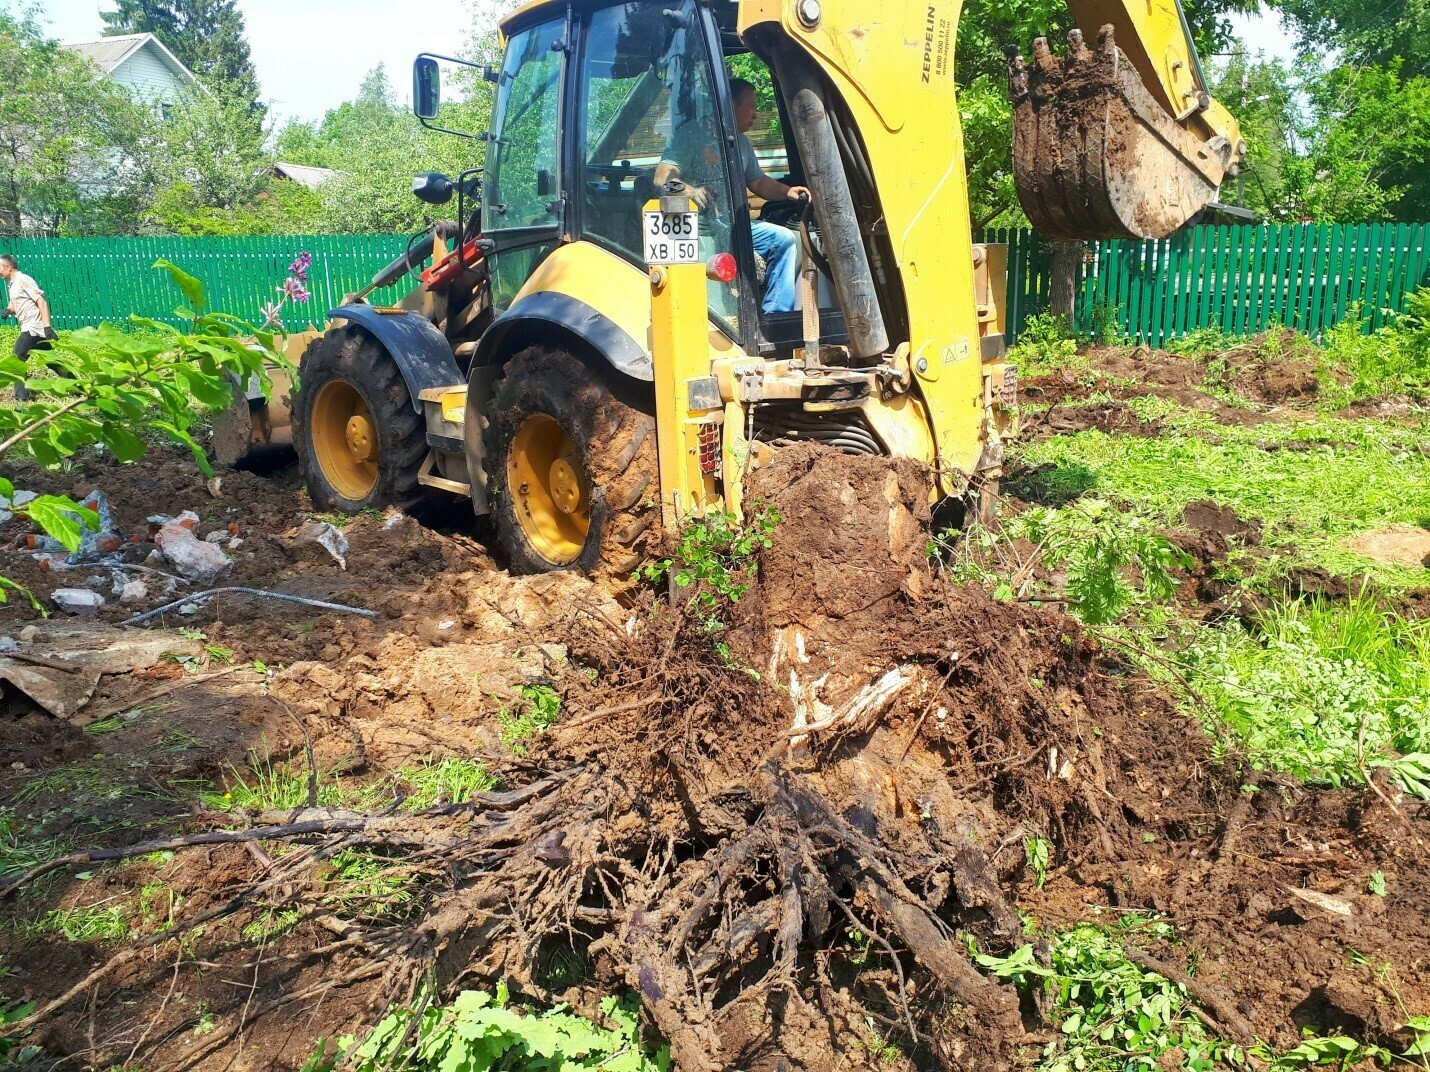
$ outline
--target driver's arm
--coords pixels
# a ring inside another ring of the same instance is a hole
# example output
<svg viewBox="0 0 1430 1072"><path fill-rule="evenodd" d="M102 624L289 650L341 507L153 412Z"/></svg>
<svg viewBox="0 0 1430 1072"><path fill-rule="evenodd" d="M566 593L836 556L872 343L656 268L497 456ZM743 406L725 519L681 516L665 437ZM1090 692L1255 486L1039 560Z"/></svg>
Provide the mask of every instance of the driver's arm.
<svg viewBox="0 0 1430 1072"><path fill-rule="evenodd" d="M758 179L750 184L750 191L759 197L767 201L788 200L800 198L801 194L810 196L810 192L805 186L789 186L767 175L762 174Z"/></svg>

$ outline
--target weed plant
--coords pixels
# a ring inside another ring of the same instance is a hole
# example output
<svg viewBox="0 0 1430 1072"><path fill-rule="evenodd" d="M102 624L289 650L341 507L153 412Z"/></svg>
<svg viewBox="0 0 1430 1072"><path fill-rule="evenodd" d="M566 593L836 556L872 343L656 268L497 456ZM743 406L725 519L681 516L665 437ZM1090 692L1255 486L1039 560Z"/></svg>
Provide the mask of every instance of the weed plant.
<svg viewBox="0 0 1430 1072"><path fill-rule="evenodd" d="M504 706L499 709L496 716L500 729L500 739L514 754L521 756L527 754L527 745L539 732L555 724L561 716L561 698L550 686L521 686L518 690L523 702L515 713Z"/></svg>
<svg viewBox="0 0 1430 1072"><path fill-rule="evenodd" d="M1182 1056L1179 1068L1194 1072L1210 1072L1236 1059L1234 1048L1212 1036L1191 1009L1191 1000L1182 987L1132 963L1122 945L1132 938L1168 938L1173 929L1164 922L1128 916L1107 927L1088 923L1049 937L1049 964L1038 963L1033 945L1024 945L1007 957L976 956L977 963L996 978L1016 984L1022 991L1041 991L1047 1002L1047 1016L1060 1026L1060 1035L1045 1048L1039 1072L1158 1072L1163 1056L1179 1050Z"/></svg>
<svg viewBox="0 0 1430 1072"><path fill-rule="evenodd" d="M1215 738L1230 729L1256 767L1285 771L1302 778L1338 785L1361 779L1370 766L1388 766L1403 788L1430 800L1430 780L1420 768L1430 752L1430 621L1411 622L1380 606L1373 596L1363 592L1341 606L1316 600L1284 603L1261 615L1253 632L1235 619L1201 630L1172 658L1180 672L1221 723L1207 726ZM1147 668L1157 675L1155 662Z"/></svg>
<svg viewBox="0 0 1430 1072"><path fill-rule="evenodd" d="M1161 1072L1172 1068L1192 1072L1228 1069L1249 1072L1294 1072L1305 1068L1402 1067L1426 1069L1430 1045L1430 1017L1411 1017L1396 997L1412 1043L1402 1054L1346 1036L1321 1034L1309 1025L1302 1043L1281 1054L1261 1042L1247 1049L1215 1037L1194 1011L1186 988L1132 962L1126 950L1151 940L1173 940L1176 933L1166 921L1126 914L1114 922L1092 922L1046 935L1047 959L1039 959L1032 944L1023 945L1008 956L976 955L976 962L992 976L1015 985L1025 993L1041 992L1047 1015L1061 1030L1044 1050L1037 1072Z"/></svg>
<svg viewBox="0 0 1430 1072"><path fill-rule="evenodd" d="M1017 345L1009 351L1008 360L1018 368L1021 377L1030 378L1058 371L1080 371L1089 368L1089 360L1078 353L1078 343L1066 319L1055 314L1039 313L1028 317L1019 332Z"/></svg>
<svg viewBox="0 0 1430 1072"><path fill-rule="evenodd" d="M1098 498L1083 498L1061 509L1035 508L1008 520L1004 526L1009 537L1026 539L1038 546L1047 565L1066 570L1065 592L1073 612L1088 624L1099 625L1119 620L1135 603L1160 602L1169 599L1176 586L1171 570L1190 561L1145 519ZM1134 566L1140 583L1128 576Z"/></svg>
<svg viewBox="0 0 1430 1072"><path fill-rule="evenodd" d="M390 1013L360 1044L355 1038L340 1038L331 1049L320 1040L318 1051L301 1072L329 1072L340 1067L357 1072L374 1072L399 1066L410 1072L443 1072L447 1070L530 1069L601 1069L605 1072L666 1072L670 1067L669 1049L648 1047L641 1039L636 999L611 996L602 1000L601 1011L609 1027L600 1026L574 1014L564 1005L545 1011L513 1009L504 983L494 992L464 991L447 1004L423 1004L419 1021L410 1009Z"/></svg>

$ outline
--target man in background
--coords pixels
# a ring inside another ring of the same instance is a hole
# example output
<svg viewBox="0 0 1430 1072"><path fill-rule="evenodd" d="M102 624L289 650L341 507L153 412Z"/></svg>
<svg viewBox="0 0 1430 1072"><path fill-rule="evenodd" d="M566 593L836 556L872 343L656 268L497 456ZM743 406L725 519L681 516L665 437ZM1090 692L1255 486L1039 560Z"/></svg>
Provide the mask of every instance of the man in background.
<svg viewBox="0 0 1430 1072"><path fill-rule="evenodd" d="M6 281L9 293L9 305L4 311L5 317L14 317L18 320L20 332L13 349L14 356L26 361L31 351L51 349L50 340L55 338L49 305L43 291L32 277L20 271L15 256L8 254L0 254L0 278ZM27 401L32 394L21 382L15 385L16 400Z"/></svg>

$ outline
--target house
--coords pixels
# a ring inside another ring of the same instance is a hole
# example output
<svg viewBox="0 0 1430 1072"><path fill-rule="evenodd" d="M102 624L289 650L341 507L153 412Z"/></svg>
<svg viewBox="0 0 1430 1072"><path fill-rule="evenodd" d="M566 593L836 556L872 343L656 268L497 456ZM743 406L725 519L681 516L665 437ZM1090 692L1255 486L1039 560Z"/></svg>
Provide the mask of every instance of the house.
<svg viewBox="0 0 1430 1072"><path fill-rule="evenodd" d="M324 183L339 173L332 169L314 166L296 164L279 161L272 165L273 178L295 182L311 190L315 190Z"/></svg>
<svg viewBox="0 0 1430 1072"><path fill-rule="evenodd" d="M94 41L68 43L65 48L85 57L98 66L109 80L125 88L134 99L148 101L164 117L184 92L197 84L194 74L182 63L151 32L102 38Z"/></svg>

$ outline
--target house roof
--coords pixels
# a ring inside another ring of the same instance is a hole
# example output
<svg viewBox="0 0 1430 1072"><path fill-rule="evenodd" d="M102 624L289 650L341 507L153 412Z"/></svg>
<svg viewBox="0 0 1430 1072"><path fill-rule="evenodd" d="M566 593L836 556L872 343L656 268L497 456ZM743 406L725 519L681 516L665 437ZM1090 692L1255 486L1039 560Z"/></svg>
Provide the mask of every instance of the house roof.
<svg viewBox="0 0 1430 1072"><path fill-rule="evenodd" d="M147 46L152 48L174 75L186 84L194 84L197 80L191 71L152 33L143 33L108 37L92 41L67 43L64 47L89 59L107 73L111 73L131 56Z"/></svg>
<svg viewBox="0 0 1430 1072"><path fill-rule="evenodd" d="M298 183L310 189L315 189L323 183L338 174L334 169L280 162L274 162L273 173L275 177L287 179Z"/></svg>

